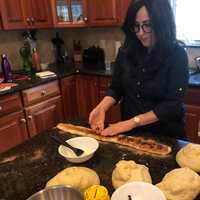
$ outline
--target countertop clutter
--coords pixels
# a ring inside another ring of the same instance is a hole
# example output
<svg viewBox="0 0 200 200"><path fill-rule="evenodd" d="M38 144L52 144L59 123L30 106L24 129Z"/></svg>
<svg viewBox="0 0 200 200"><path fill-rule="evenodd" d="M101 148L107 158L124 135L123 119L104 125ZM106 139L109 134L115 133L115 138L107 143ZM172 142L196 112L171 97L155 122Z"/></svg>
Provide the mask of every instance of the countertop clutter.
<svg viewBox="0 0 200 200"><path fill-rule="evenodd" d="M113 189L111 180L112 172L116 163L120 160L134 160L136 163L145 165L149 168L153 183L154 184L159 183L165 174L175 168L179 167L175 160L175 156L178 150L187 144L185 141L177 140L170 138L155 138L162 142L171 146L172 148L172 153L168 156L163 158L142 153L138 151L115 144L104 142L100 142L99 148L93 157L88 162L74 164L69 162L58 153L58 144L50 138L49 134L59 134L59 130L55 129L52 129L36 136L32 138L28 141L0 155L0 198L4 200L24 200L36 192L44 188L48 180L50 179L63 169L73 166L84 166L92 169L96 171L100 178L101 184L105 186L109 191L110 195L113 193L114 189ZM66 139L73 137L74 136L65 134ZM154 137L150 134L147 134L146 137ZM77 122L75 124L79 123L83 125L83 123ZM199 196L196 200L200 198Z"/></svg>
<svg viewBox="0 0 200 200"><path fill-rule="evenodd" d="M50 64L48 69L46 70L54 72L57 76L51 76L43 78L35 77L30 78L19 81L17 86L11 88L10 90L0 91L0 95L7 94L20 91L24 89L30 88L50 81L60 79L71 75L80 73L83 74L96 75L111 76L113 71L113 70L107 71L109 70L105 70L105 66L102 65L104 64L96 64L98 65L90 64L75 64L71 62L67 62L69 63L61 64ZM200 73L195 73L190 75L189 80L189 87L199 87L200 85ZM114 66L114 63L111 65ZM19 80L19 76L18 74L18 78Z"/></svg>
<svg viewBox="0 0 200 200"><path fill-rule="evenodd" d="M95 65L95 66L87 64L89 65L84 65L84 66L81 64L78 65L71 62L63 64L51 64L48 69L48 71L54 72L56 75L43 78L41 78L37 76L30 77L26 79L19 80L19 73L16 80L13 81L18 83L15 87L12 87L8 90L0 91L0 96L6 94L10 94L16 92L33 87L39 85L44 84L42 83L47 83L51 81L63 78L71 75L80 73L84 74L110 76L112 75L112 71L109 71L103 70L104 66Z"/></svg>

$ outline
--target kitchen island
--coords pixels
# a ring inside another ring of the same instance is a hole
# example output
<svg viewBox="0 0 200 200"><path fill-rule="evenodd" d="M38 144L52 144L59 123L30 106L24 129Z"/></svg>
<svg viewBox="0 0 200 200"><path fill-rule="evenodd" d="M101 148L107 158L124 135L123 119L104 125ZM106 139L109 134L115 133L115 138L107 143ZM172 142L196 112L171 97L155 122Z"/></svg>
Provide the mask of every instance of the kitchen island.
<svg viewBox="0 0 200 200"><path fill-rule="evenodd" d="M161 157L150 155L125 147L115 144L104 142L100 142L99 148L92 159L84 163L74 164L69 162L58 153L58 144L49 137L50 134L59 134L59 130L55 128L40 134L39 134L22 144L0 155L0 200L25 200L34 193L44 188L47 181L57 174L60 171L68 167L75 166L84 166L95 170L98 174L102 184L108 188L110 194L112 194L113 190L111 179L112 173L116 163L120 160L133 160L137 163L146 165L149 169L152 178L153 184L160 182L164 175L171 170L179 167L175 160L175 156L178 150L188 143L187 142L164 137L154 138L155 139L171 146L172 150L171 154L165 157ZM69 135L65 134L66 139L76 136L74 135ZM152 137L152 134L148 134L144 137Z"/></svg>

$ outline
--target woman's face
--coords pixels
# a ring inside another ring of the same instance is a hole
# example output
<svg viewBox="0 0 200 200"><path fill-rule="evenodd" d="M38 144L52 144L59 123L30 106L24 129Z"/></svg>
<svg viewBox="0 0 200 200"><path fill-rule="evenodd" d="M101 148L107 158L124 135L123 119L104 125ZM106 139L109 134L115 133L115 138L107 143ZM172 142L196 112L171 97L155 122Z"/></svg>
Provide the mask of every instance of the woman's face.
<svg viewBox="0 0 200 200"><path fill-rule="evenodd" d="M137 13L136 16L134 28L134 32L135 32L137 37L143 45L144 46L148 48L150 48L154 45L155 41L155 38L150 19L148 12L145 6L144 6L140 8Z"/></svg>

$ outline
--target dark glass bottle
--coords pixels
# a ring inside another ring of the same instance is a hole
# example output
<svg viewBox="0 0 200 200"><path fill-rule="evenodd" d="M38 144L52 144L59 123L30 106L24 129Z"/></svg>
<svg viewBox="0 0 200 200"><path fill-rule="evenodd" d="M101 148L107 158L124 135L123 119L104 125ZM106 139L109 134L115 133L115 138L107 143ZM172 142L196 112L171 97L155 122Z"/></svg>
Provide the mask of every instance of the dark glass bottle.
<svg viewBox="0 0 200 200"><path fill-rule="evenodd" d="M24 46L20 48L20 54L22 59L23 71L28 74L31 75L32 71L32 64L30 60L31 56L30 52L30 48L26 45L24 45Z"/></svg>
<svg viewBox="0 0 200 200"><path fill-rule="evenodd" d="M9 62L6 54L2 54L1 57L2 61L1 59L1 65L4 78L4 82L12 82L12 77L11 66Z"/></svg>

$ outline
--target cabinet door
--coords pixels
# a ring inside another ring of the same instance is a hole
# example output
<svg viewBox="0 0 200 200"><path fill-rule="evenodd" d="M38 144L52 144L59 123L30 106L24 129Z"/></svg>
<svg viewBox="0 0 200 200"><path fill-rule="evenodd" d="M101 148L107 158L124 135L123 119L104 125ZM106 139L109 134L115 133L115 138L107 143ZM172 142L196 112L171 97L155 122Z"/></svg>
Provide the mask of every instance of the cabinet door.
<svg viewBox="0 0 200 200"><path fill-rule="evenodd" d="M112 108L107 111L106 116L105 122L108 123L112 123L120 121L121 119L120 105L119 103L115 105ZM111 82L111 77L100 77L99 83L100 101L105 97L107 91L109 86L110 86Z"/></svg>
<svg viewBox="0 0 200 200"><path fill-rule="evenodd" d="M3 28L7 30L12 29L22 29L27 27L27 23L24 11L23 3L22 0L1 0L0 3L1 12L2 18ZM28 1L30 0L26 0Z"/></svg>
<svg viewBox="0 0 200 200"><path fill-rule="evenodd" d="M187 136L189 140L190 141L196 143L200 143L200 106L188 105L186 105L186 130Z"/></svg>
<svg viewBox="0 0 200 200"><path fill-rule="evenodd" d="M89 22L91 26L107 26L118 25L120 21L119 10L119 0L93 0L88 2L89 10L90 11L89 16Z"/></svg>
<svg viewBox="0 0 200 200"><path fill-rule="evenodd" d="M120 0L120 12L119 10L121 18L121 23L123 23L125 19L128 8L130 4L133 0Z"/></svg>
<svg viewBox="0 0 200 200"><path fill-rule="evenodd" d="M32 25L32 28L48 28L53 26L52 14L51 9L51 5L49 0L32 0L31 3L31 10L27 9L27 11L26 15L30 17ZM29 14L30 12L31 14L31 15ZM29 0L24 0L27 1Z"/></svg>
<svg viewBox="0 0 200 200"><path fill-rule="evenodd" d="M26 121L24 117L24 113L21 111L19 111L14 113L0 117L0 153L9 149L23 142L27 139L28 139L28 135L26 125Z"/></svg>
<svg viewBox="0 0 200 200"><path fill-rule="evenodd" d="M57 27L83 27L87 25L87 19L88 21L87 14L87 5L86 0L52 0L52 7L53 11L54 25Z"/></svg>
<svg viewBox="0 0 200 200"><path fill-rule="evenodd" d="M35 135L53 127L57 125L56 124L62 121L63 121L63 112L62 107L61 96L57 96L50 99L34 105L29 107L25 108L26 117L30 136L31 137Z"/></svg>
<svg viewBox="0 0 200 200"><path fill-rule="evenodd" d="M76 81L75 76L69 76L71 77L67 77L61 80L61 85L62 99L63 103L64 111L65 120L68 120L77 119L77 108L76 91Z"/></svg>
<svg viewBox="0 0 200 200"><path fill-rule="evenodd" d="M98 77L94 76L80 75L77 76L76 85L76 90L77 102L77 106L79 118L84 120L88 120L89 116L89 114L92 110L99 102L99 96L98 81Z"/></svg>

